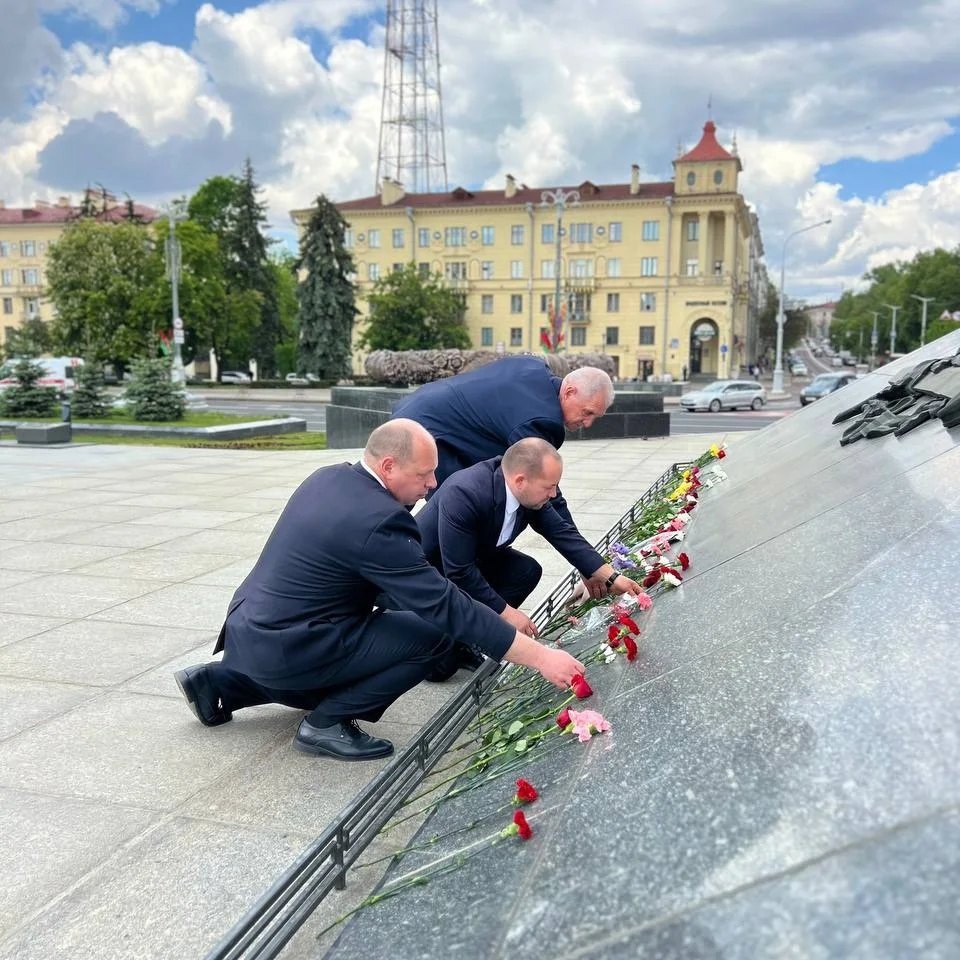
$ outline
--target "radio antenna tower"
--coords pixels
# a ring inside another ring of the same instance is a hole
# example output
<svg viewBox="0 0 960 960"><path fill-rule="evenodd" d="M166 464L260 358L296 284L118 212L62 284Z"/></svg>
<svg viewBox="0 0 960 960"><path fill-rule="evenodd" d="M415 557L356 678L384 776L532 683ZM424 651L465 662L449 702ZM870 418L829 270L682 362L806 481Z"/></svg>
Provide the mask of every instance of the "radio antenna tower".
<svg viewBox="0 0 960 960"><path fill-rule="evenodd" d="M448 188L441 92L437 0L387 0L383 90L375 191L380 192L383 179L389 177L401 183L409 193L445 192Z"/></svg>

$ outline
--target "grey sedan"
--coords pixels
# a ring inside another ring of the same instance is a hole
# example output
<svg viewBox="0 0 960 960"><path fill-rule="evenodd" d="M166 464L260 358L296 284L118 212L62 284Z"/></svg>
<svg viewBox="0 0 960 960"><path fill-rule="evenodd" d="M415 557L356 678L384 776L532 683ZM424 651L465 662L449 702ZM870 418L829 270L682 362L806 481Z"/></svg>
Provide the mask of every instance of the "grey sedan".
<svg viewBox="0 0 960 960"><path fill-rule="evenodd" d="M679 402L682 408L689 411L704 410L715 412L725 409L734 410L740 408L760 409L766 403L766 392L762 385L754 381L740 380L717 380L702 388L682 395Z"/></svg>

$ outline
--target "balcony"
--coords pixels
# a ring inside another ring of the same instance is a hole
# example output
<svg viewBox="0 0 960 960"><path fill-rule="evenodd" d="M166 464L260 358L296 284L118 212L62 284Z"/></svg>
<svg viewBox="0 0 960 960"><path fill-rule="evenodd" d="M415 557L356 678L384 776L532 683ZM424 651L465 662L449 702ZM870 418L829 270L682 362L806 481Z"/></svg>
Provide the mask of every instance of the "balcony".
<svg viewBox="0 0 960 960"><path fill-rule="evenodd" d="M570 321L571 325L588 325L591 321L591 311L573 311L570 316Z"/></svg>
<svg viewBox="0 0 960 960"><path fill-rule="evenodd" d="M718 287L730 285L731 276L728 272L719 274L697 275L694 276L680 275L676 278L680 286L700 287L708 287L713 286Z"/></svg>
<svg viewBox="0 0 960 960"><path fill-rule="evenodd" d="M457 277L444 277L444 285L449 289L458 293L467 293L469 290L470 282L467 278Z"/></svg>
<svg viewBox="0 0 960 960"><path fill-rule="evenodd" d="M596 290L597 286L597 279L594 277L567 277L564 282L565 289L578 292L582 291L587 292Z"/></svg>

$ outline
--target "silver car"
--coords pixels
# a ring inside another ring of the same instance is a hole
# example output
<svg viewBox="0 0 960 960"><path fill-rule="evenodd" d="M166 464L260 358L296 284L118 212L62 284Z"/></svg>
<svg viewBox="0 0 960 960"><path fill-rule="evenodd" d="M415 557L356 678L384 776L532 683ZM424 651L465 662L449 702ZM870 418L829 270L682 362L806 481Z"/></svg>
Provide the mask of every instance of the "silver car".
<svg viewBox="0 0 960 960"><path fill-rule="evenodd" d="M762 385L753 380L717 380L698 390L689 392L681 396L679 401L682 408L689 411L701 410L715 412L725 409L749 408L753 410L760 410L766 401L766 392Z"/></svg>

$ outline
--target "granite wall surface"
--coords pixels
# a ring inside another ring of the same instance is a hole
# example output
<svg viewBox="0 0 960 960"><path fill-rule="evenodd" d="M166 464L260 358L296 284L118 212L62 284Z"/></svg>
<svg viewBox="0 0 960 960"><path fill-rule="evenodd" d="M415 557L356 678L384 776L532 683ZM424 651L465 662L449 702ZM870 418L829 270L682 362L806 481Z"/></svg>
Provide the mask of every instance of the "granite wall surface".
<svg viewBox="0 0 960 960"><path fill-rule="evenodd" d="M542 795L528 811L535 837L490 845L501 824L496 817L468 831L461 828L509 802L513 779L505 777L442 804L420 833L442 838L392 867L386 882L439 864L462 860L458 868L355 915L326 955L337 960L368 958L628 958L949 958L960 956L960 665L956 598L960 549L960 432L931 421L901 438L890 436L841 447L834 414L877 391L921 359L953 354L960 345L958 331L735 443L723 465L729 479L703 493L684 548L693 562L682 587L658 599L636 662L589 667L595 694L588 704L611 720L613 732L542 755L522 771Z"/></svg>

